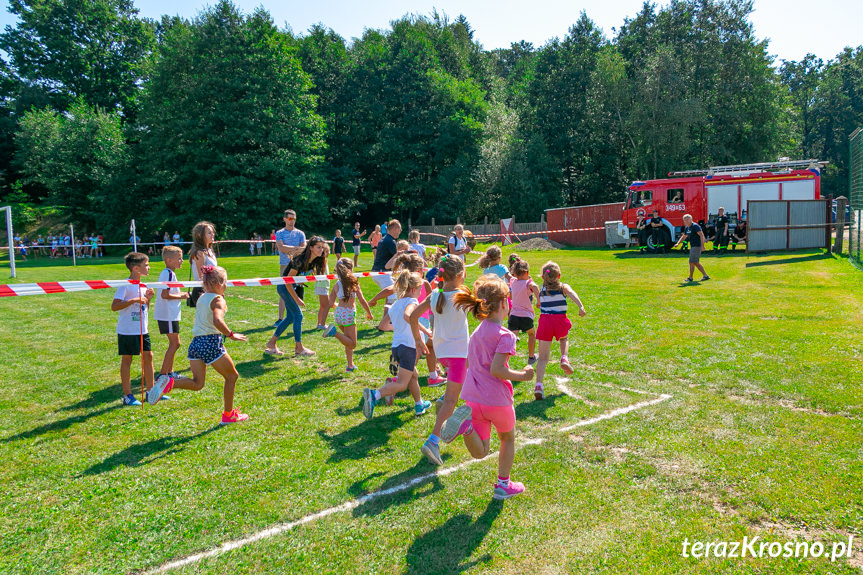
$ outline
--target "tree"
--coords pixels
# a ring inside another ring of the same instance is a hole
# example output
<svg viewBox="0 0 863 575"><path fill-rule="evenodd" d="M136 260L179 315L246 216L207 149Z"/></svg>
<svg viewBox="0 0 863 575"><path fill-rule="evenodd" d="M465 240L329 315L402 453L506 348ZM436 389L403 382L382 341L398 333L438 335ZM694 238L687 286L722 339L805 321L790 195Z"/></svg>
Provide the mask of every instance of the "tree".
<svg viewBox="0 0 863 575"><path fill-rule="evenodd" d="M152 74L145 87L140 130L140 163L145 197L157 199L159 221L152 222L152 227L190 228L198 219L209 219L228 232L244 235L253 230L268 230L277 222L280 211L292 206L312 228L331 222L326 196L321 192L319 178L324 126L315 109L309 77L302 70L290 37L277 31L268 13L261 8L245 18L232 3L224 0L204 12L192 23L175 23L166 30Z"/></svg>
<svg viewBox="0 0 863 575"><path fill-rule="evenodd" d="M24 85L38 87L51 95L53 108L63 111L77 99L106 111L121 111L127 120L136 114L139 85L147 70L147 58L156 43L151 23L137 18L137 11L130 0L10 0L9 11L20 19L15 28L8 27L0 37L0 48L9 54L11 66L18 80Z"/></svg>

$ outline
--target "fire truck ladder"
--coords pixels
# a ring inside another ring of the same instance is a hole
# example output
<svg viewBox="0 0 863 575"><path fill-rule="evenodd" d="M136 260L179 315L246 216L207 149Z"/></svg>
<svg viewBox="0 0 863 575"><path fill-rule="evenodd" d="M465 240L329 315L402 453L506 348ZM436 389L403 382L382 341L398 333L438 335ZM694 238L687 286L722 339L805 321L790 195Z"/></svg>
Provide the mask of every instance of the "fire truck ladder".
<svg viewBox="0 0 863 575"><path fill-rule="evenodd" d="M705 176L710 177L718 175L747 175L753 173L779 171L788 171L796 169L820 169L830 162L811 159L806 160L782 161L710 167L709 169L670 172L667 176Z"/></svg>

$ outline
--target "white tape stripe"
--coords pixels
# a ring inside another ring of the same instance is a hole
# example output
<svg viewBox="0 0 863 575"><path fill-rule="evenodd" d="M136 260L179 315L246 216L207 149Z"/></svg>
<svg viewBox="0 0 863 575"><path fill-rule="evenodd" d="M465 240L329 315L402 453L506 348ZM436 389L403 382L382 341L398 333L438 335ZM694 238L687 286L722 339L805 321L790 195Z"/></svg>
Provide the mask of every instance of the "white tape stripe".
<svg viewBox="0 0 863 575"><path fill-rule="evenodd" d="M381 497L401 492L435 477L447 476L477 462L486 461L495 456L496 451L479 460L469 460L458 465L419 476L404 483L387 489L374 492L307 516L295 521L276 525L245 537L224 543L216 548L167 563L145 572L149 574L162 573L220 555L224 553L289 531L294 528L343 511L350 511L363 504ZM598 416L558 430L564 433L576 427L585 426L615 417L671 399L671 395L663 394L659 399L643 402L626 407L615 409ZM517 448L544 443L544 438L524 440Z"/></svg>

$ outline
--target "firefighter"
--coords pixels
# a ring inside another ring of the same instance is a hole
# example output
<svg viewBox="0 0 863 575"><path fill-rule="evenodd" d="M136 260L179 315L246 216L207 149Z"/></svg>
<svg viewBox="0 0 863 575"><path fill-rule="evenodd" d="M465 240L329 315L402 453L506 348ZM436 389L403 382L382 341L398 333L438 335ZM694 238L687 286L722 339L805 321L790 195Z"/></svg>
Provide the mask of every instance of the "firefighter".
<svg viewBox="0 0 863 575"><path fill-rule="evenodd" d="M639 210L638 217L636 225L638 241L641 254L645 253L647 242L648 233L647 226L647 220L643 210Z"/></svg>
<svg viewBox="0 0 863 575"><path fill-rule="evenodd" d="M664 254L665 252L664 237L663 231L664 225L658 214L658 211L654 209L652 213L652 217L650 220L651 233L653 242L656 249L656 252Z"/></svg>
<svg viewBox="0 0 863 575"><path fill-rule="evenodd" d="M714 223L716 231L716 239L714 240L713 249L714 253L721 253L727 250L729 239L728 228L729 230L729 218L725 214L725 210L723 207L719 207Z"/></svg>
<svg viewBox="0 0 863 575"><path fill-rule="evenodd" d="M731 239L732 252L736 249L738 243L746 243L747 228L747 224L745 219L738 222Z"/></svg>

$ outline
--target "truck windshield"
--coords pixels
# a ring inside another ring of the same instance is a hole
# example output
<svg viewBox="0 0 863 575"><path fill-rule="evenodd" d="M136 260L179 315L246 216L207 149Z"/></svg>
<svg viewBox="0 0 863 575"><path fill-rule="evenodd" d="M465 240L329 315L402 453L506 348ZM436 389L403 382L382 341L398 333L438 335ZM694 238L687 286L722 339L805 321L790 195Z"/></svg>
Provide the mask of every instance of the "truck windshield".
<svg viewBox="0 0 863 575"><path fill-rule="evenodd" d="M633 208L642 207L651 203L652 199L652 190L633 190L629 192L628 204L627 208Z"/></svg>

